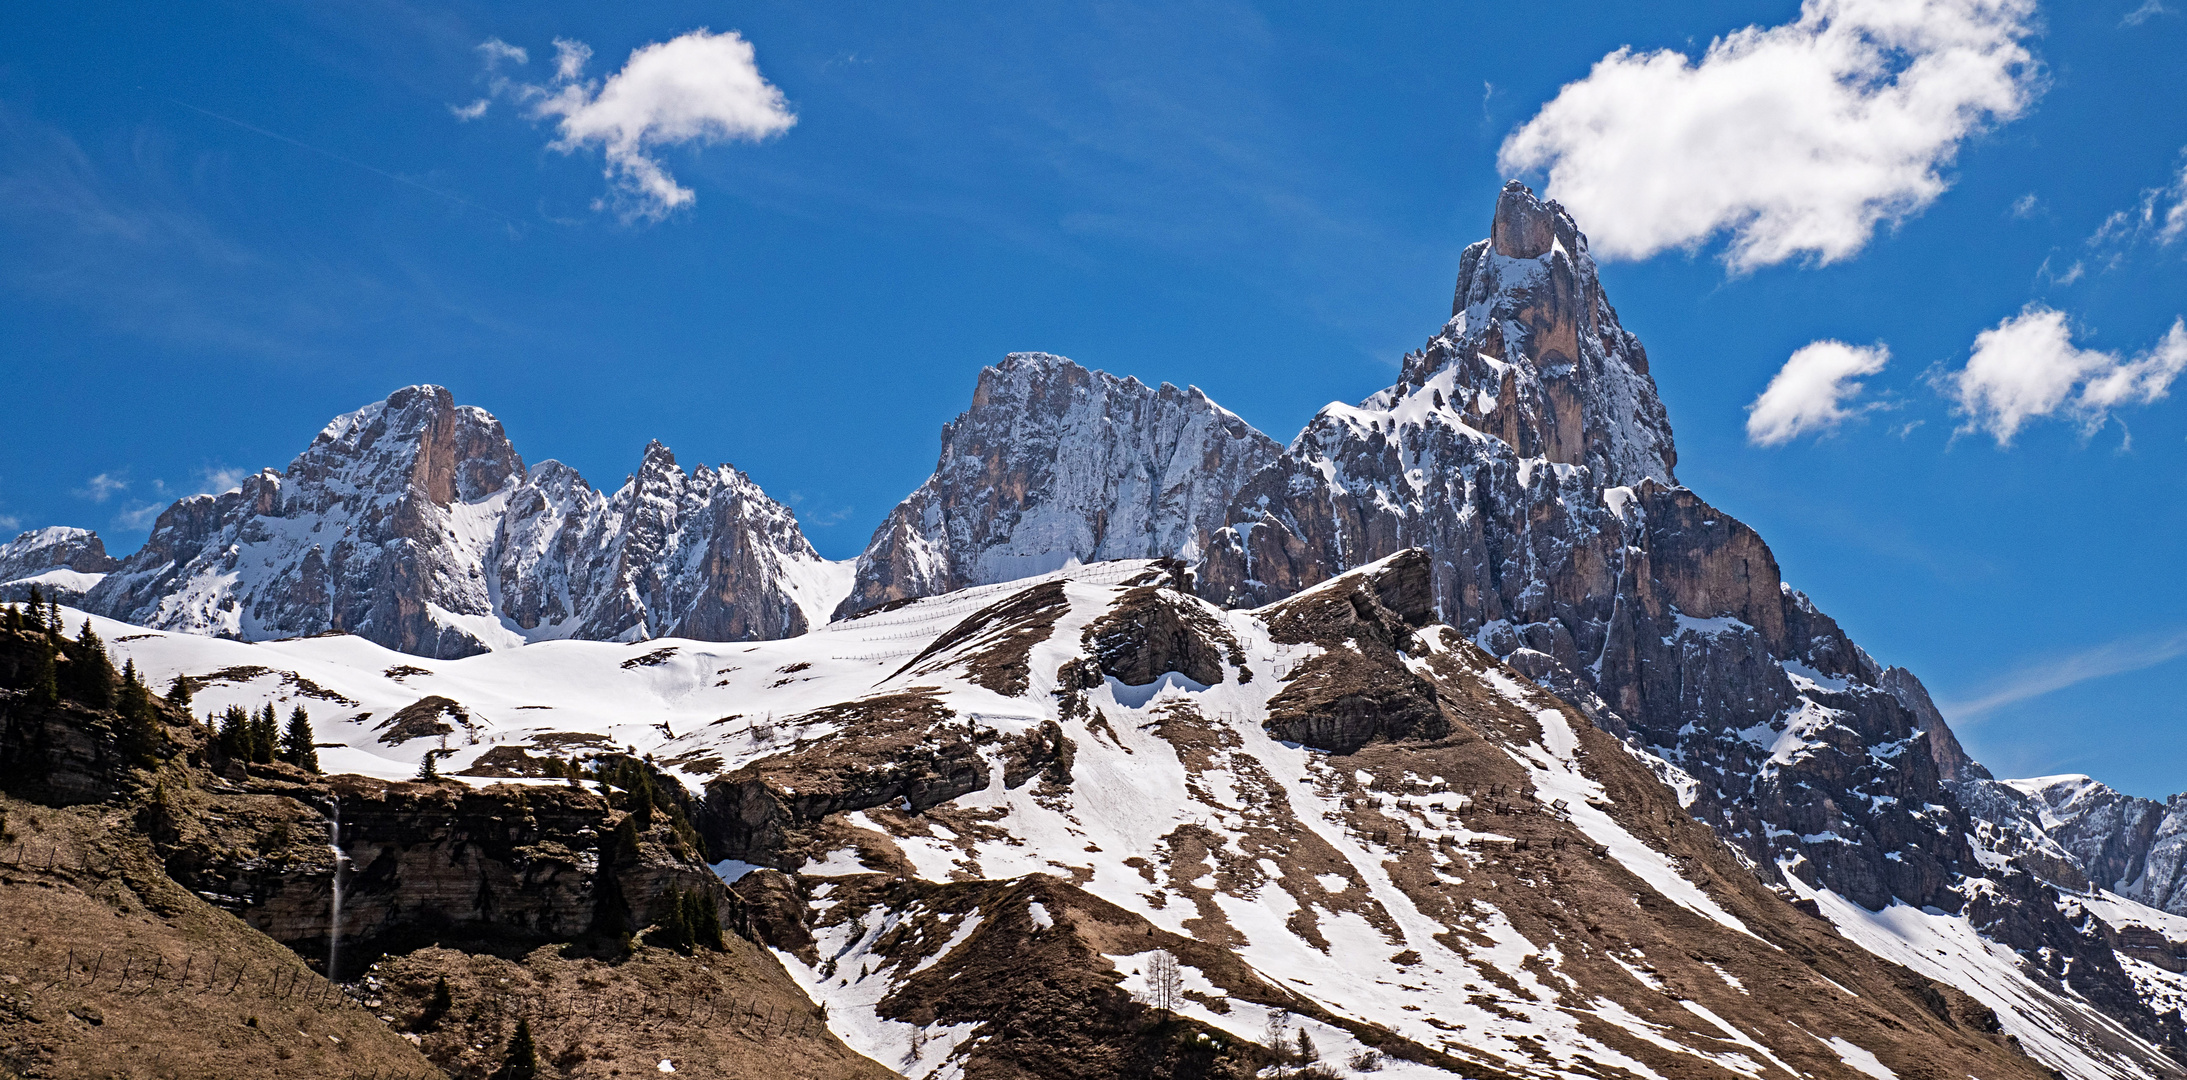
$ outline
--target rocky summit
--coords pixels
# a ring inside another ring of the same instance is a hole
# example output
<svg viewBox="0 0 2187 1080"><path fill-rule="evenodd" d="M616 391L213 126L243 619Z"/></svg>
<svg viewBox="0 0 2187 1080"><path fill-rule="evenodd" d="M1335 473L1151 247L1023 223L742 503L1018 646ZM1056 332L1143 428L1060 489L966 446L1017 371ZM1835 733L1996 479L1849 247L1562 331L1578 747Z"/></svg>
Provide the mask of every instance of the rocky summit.
<svg viewBox="0 0 2187 1080"><path fill-rule="evenodd" d="M788 511L727 465L685 474L665 446L649 445L638 472L607 496L555 461L529 470L491 414L455 403L445 388L418 385L335 420L284 471L262 470L228 493L184 498L160 514L145 545L97 584L83 606L133 624L254 640L345 632L416 656L449 657L555 638L630 639L677 631L729 640L787 636L823 620L841 596L843 575L811 550Z"/></svg>
<svg viewBox="0 0 2187 1080"><path fill-rule="evenodd" d="M10 615L0 631L0 755L10 800L60 850L103 828L104 858L140 860L145 935L223 917L233 939L289 947L413 1038L370 1051L480 1077L523 1019L562 1076L628 1074L644 1058L722 1076L1225 1077L1372 1073L1482 1077L2187 1077L2187 811L2072 777L2000 781L1967 755L1915 674L1871 656L1783 577L1764 539L1677 481L1674 439L1641 342L1620 324L1577 221L1515 182L1460 260L1451 314L1384 391L1324 409L1282 446L1192 388L1150 387L1043 353L1014 354L981 374L970 408L943 428L935 474L893 510L855 561L820 559L785 509L732 467L685 469L658 443L612 493L553 461L527 466L491 415L419 386L336 420L287 468L168 508L143 549L114 565L90 533L44 529L0 550L0 571L69 606ZM324 777L241 748L231 718L306 710ZM0 882L23 897L101 886L40 871ZM73 1009L67 977L28 993L32 1012ZM46 1076L81 1037L2 1065ZM171 692L151 723L131 678Z"/></svg>

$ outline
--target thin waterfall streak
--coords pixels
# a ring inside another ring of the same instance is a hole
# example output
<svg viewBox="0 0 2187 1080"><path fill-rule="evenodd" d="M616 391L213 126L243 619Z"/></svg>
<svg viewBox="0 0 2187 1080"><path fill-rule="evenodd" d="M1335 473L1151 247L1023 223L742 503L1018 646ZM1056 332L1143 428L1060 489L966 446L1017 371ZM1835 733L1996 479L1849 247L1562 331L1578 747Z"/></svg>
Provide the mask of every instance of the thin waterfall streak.
<svg viewBox="0 0 2187 1080"><path fill-rule="evenodd" d="M333 800L333 812L329 819L329 845L333 858L333 863L327 968L327 979L338 980L340 923L343 895L343 868L347 860L341 846L339 811L339 798Z"/></svg>

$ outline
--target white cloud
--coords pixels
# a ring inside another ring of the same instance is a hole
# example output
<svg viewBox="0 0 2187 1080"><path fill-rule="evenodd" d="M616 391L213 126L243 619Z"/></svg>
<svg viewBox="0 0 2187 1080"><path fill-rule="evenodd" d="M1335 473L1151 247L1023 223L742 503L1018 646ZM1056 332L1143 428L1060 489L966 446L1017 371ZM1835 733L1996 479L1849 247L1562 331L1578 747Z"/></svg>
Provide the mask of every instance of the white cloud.
<svg viewBox="0 0 2187 1080"><path fill-rule="evenodd" d="M680 145L702 145L727 140L761 140L788 130L796 122L779 89L768 83L757 68L752 45L734 31L714 35L704 29L634 50L623 68L600 83L578 80L592 51L582 43L557 38L556 80L550 87L495 82L495 92L530 102L535 118L557 118L558 138L550 146L566 154L597 145L605 155L614 204L625 219L657 220L696 199L693 191L677 182L657 157L660 149ZM491 50L492 40L479 48L487 53L489 67L510 53Z"/></svg>
<svg viewBox="0 0 2187 1080"><path fill-rule="evenodd" d="M489 71L497 70L502 62L512 62L518 65L528 64L528 52L520 47L511 45L497 38L490 38L475 48L481 54Z"/></svg>
<svg viewBox="0 0 2187 1080"><path fill-rule="evenodd" d="M1967 700L1939 703L1939 708L1955 725L1974 720L2003 706L2038 697L2084 682L2153 667L2187 653L2187 631L2165 635L2124 639L2077 652L2041 659L2007 675Z"/></svg>
<svg viewBox="0 0 2187 1080"><path fill-rule="evenodd" d="M2014 200L2011 206L2010 211L2013 217L2024 219L2033 216L2039 206L2039 199L2033 192L2029 192Z"/></svg>
<svg viewBox="0 0 2187 1080"><path fill-rule="evenodd" d="M1826 434L1862 410L1846 406L1863 391L1859 378L1880 372L1890 360L1886 346L1859 347L1833 340L1820 340L1797 349L1748 409L1747 436L1751 445L1777 446L1805 434Z"/></svg>
<svg viewBox="0 0 2187 1080"><path fill-rule="evenodd" d="M0 514L0 529L9 530L14 530L19 528L21 524L21 519L13 515Z"/></svg>
<svg viewBox="0 0 2187 1080"><path fill-rule="evenodd" d="M130 505L119 511L114 520L115 526L121 531L133 531L149 528L166 507L157 503L143 502Z"/></svg>
<svg viewBox="0 0 2187 1080"><path fill-rule="evenodd" d="M584 43L567 39L558 38L553 41L556 49L556 80L562 82L574 82L580 75L593 54L593 50Z"/></svg>
<svg viewBox="0 0 2187 1080"><path fill-rule="evenodd" d="M466 122L483 117L488 110L490 103L488 98L479 98L467 105L459 106L451 104L447 106L451 114L460 121Z"/></svg>
<svg viewBox="0 0 2187 1080"><path fill-rule="evenodd" d="M2177 320L2155 347L2129 360L2114 353L2074 347L2065 314L2052 309L2034 306L1977 335L1967 367L1943 377L1939 384L1966 418L1960 432L1986 431L2006 447L2028 421L2063 413L2077 418L2089 433L2103 424L2118 406L2159 401L2168 395L2170 385L2187 369L2187 320Z"/></svg>
<svg viewBox="0 0 2187 1080"><path fill-rule="evenodd" d="M1919 213L1949 186L1940 172L1970 134L2020 115L2040 90L2037 64L2023 43L2034 31L2034 0L1806 0L1796 21L1775 28L1751 26L1714 40L1698 63L1675 51L1610 53L1506 139L1498 159L1507 172L1546 171L1548 195L1564 203L1588 231L1595 254L1611 258L1641 258L1730 233L1726 262L1739 271L1809 254L1825 264L1858 253L1878 226Z"/></svg>
<svg viewBox="0 0 2187 1080"><path fill-rule="evenodd" d="M2176 13L2158 0L2145 0L2141 5L2124 16L2121 21L2121 25L2126 27L2137 26L2156 16Z"/></svg>
<svg viewBox="0 0 2187 1080"><path fill-rule="evenodd" d="M2187 164L2183 164L2178 175L2167 185L2142 190L2137 206L2113 213L2102 224L2089 242L2092 246L2121 249L2145 239L2167 246L2187 237ZM2115 254L2110 261L2115 265L2119 256Z"/></svg>
<svg viewBox="0 0 2187 1080"><path fill-rule="evenodd" d="M199 470L200 483L197 493L218 495L240 487L244 479L251 474L249 470L223 466L206 466Z"/></svg>
<svg viewBox="0 0 2187 1080"><path fill-rule="evenodd" d="M125 473L101 473L88 479L83 487L72 492L79 497L87 499L95 503L103 503L116 493L128 489L129 483Z"/></svg>

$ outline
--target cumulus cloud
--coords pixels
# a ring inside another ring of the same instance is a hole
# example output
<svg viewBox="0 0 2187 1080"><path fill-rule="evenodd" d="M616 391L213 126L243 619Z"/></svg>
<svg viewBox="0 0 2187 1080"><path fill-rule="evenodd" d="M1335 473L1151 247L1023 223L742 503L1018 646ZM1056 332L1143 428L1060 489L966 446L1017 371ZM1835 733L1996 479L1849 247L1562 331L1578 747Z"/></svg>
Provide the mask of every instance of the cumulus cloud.
<svg viewBox="0 0 2187 1080"><path fill-rule="evenodd" d="M1889 361L1889 350L1881 344L1865 348L1834 340L1818 340L1795 351L1757 399L1748 407L1747 440L1757 446L1777 446L1805 434L1826 434L1863 409L1847 407L1864 389L1858 379L1881 371Z"/></svg>
<svg viewBox="0 0 2187 1080"><path fill-rule="evenodd" d="M625 220L656 220L695 201L695 192L674 180L658 154L664 148L736 140L759 141L788 130L796 121L781 92L760 74L752 45L734 31L715 34L703 29L634 50L622 68L601 82L582 78L593 51L583 42L556 38L555 76L548 86L517 82L500 73L502 64L527 64L525 51L494 39L480 45L492 94L525 104L535 119L554 119L558 136L549 146L565 154L598 147L605 157L611 195L594 204L597 210L613 206ZM484 114L484 102L452 109L461 120Z"/></svg>
<svg viewBox="0 0 2187 1080"><path fill-rule="evenodd" d="M1498 161L1509 172L1547 172L1547 193L1575 212L1599 257L1641 258L1729 233L1726 263L1745 271L1806 254L1826 264L1858 253L1878 226L1921 212L1949 186L1941 171L1969 135L2022 114L2041 88L2038 67L2024 43L2034 31L2034 0L1806 0L1796 21L1776 27L1747 27L1713 41L1698 63L1675 50L1611 52L1505 140Z"/></svg>
<svg viewBox="0 0 2187 1080"><path fill-rule="evenodd" d="M2097 429L2121 406L2156 402L2167 396L2171 385L2187 367L2187 320L2177 320L2156 346L2129 359L2113 352L2082 349L2072 344L2070 328L2062 311L2034 305L1977 335L1967 366L1943 377L1940 385L1966 419L1960 432L1986 432L2006 447L2030 420L2062 414L2078 420L2086 433Z"/></svg>

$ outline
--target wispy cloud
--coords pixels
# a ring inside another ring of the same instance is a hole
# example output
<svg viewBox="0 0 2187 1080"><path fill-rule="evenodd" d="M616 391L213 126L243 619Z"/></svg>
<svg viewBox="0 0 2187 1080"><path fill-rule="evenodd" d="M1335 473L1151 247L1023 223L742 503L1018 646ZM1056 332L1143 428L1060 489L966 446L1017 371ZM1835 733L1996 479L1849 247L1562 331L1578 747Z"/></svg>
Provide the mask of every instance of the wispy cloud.
<svg viewBox="0 0 2187 1080"><path fill-rule="evenodd" d="M2138 26L2157 16L2175 14L2174 10L2165 6L2160 0L2146 0L2141 4L2121 18L2120 26L2125 27Z"/></svg>
<svg viewBox="0 0 2187 1080"><path fill-rule="evenodd" d="M2167 184L2142 190L2134 206L2111 213L2088 241L2088 246L2109 252L2108 265L2117 267L2129 249L2147 241L2165 248L2187 237L2187 162ZM2182 156L2187 158L2187 148L2182 148Z"/></svg>
<svg viewBox="0 0 2187 1080"><path fill-rule="evenodd" d="M119 531L130 532L147 529L155 522L160 513L166 509L168 504L149 502L141 502L127 505L120 510L114 519L114 525Z"/></svg>
<svg viewBox="0 0 2187 1080"><path fill-rule="evenodd" d="M125 470L116 472L104 472L90 477L82 487L71 491L75 496L97 503L103 503L117 493L127 490L130 485Z"/></svg>
<svg viewBox="0 0 2187 1080"><path fill-rule="evenodd" d="M200 468L198 472L198 494L220 494L239 487L244 479L251 474L252 470L218 465L208 465Z"/></svg>
<svg viewBox="0 0 2187 1080"><path fill-rule="evenodd" d="M1967 698L1938 704L1941 711L1955 724L1972 722L2004 706L2036 698L2085 682L2146 669L2187 654L2187 629L2168 634L2130 638L2028 663Z"/></svg>

